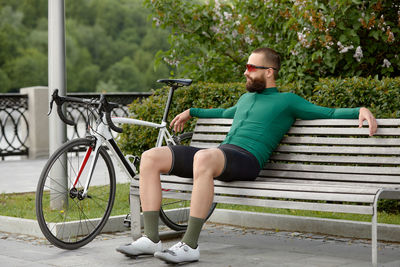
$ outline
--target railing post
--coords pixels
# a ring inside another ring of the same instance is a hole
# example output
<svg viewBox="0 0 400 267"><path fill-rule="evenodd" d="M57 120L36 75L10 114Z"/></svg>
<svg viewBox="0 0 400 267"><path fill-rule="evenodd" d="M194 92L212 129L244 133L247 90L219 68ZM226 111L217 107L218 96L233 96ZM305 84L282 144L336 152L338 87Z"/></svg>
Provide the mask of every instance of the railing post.
<svg viewBox="0 0 400 267"><path fill-rule="evenodd" d="M66 95L66 76L65 41L65 7L64 0L48 0L48 74L49 96L52 94L55 89L58 89L60 95ZM60 167L53 169L52 175L53 179L52 192L50 192L50 206L54 209L62 210L65 205L68 205L68 191L67 170ZM53 111L49 119L49 149L51 154L66 141L66 127L57 116L57 112ZM60 166L66 166L65 162L64 164L60 164ZM58 192L66 192L64 193L56 193Z"/></svg>
<svg viewBox="0 0 400 267"><path fill-rule="evenodd" d="M28 138L29 148L29 158L32 159L48 157L49 153L49 132L48 134L49 124L47 115L48 109L48 87L36 86L38 87L29 87L20 89L20 93L28 95L28 109L27 118L29 122L29 134Z"/></svg>

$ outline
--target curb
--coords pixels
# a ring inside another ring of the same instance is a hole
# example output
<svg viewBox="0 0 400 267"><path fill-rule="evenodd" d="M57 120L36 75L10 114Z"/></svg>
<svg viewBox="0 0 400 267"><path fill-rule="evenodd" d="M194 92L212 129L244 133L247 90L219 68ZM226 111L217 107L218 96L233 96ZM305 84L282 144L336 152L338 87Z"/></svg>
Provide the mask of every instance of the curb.
<svg viewBox="0 0 400 267"><path fill-rule="evenodd" d="M302 232L356 238L371 239L371 223L367 222L359 222L343 220L297 216L272 214L232 210L216 209L207 222L238 226L240 227L270 229L277 231ZM25 219L13 217L0 216L0 232L5 232L17 234L23 234L43 238L44 237L36 220ZM400 242L400 225L378 224L378 239L382 241L396 242ZM129 230L123 223L126 215L111 216L101 232L121 232ZM172 231L165 234L167 239L183 233Z"/></svg>
<svg viewBox="0 0 400 267"><path fill-rule="evenodd" d="M4 216L0 216L0 232L4 232L16 234L22 234L41 238L45 238L41 231L37 220L26 219L13 217ZM104 227L101 232L120 232L130 230L122 224L124 220L127 215L121 215L119 216L113 216L109 217L108 221Z"/></svg>
<svg viewBox="0 0 400 267"><path fill-rule="evenodd" d="M216 209L207 222L225 224L243 227L252 228L272 229L278 231L301 232L330 235L354 238L371 239L371 223L367 222L361 222L344 220L319 218L298 216L261 213L243 211ZM400 225L384 224L378 224L378 239L382 241L400 242Z"/></svg>

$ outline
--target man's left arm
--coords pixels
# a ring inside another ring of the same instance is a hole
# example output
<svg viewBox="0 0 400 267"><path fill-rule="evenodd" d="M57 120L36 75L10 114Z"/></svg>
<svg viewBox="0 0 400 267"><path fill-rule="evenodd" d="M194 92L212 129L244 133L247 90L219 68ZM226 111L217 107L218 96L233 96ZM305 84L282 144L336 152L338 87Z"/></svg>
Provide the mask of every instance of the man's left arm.
<svg viewBox="0 0 400 267"><path fill-rule="evenodd" d="M309 102L303 98L295 94L290 94L290 106L294 117L306 120L319 119L359 119L359 127L362 127L363 123L366 119L369 125L370 135L371 136L375 133L377 129L377 125L376 120L372 113L368 109L364 107L360 108L331 108L323 107L313 104Z"/></svg>

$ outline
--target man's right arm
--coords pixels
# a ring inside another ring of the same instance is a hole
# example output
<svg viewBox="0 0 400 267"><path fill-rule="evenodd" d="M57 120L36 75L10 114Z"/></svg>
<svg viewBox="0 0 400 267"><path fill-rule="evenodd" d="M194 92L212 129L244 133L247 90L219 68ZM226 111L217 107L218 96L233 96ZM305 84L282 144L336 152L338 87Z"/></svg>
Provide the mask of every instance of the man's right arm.
<svg viewBox="0 0 400 267"><path fill-rule="evenodd" d="M192 108L188 109L183 112L179 114L171 121L170 126L171 128L172 126L175 132L179 132L183 130L184 126L184 125L189 119L193 117L206 118L233 118L236 111L236 106L233 106L233 107L226 109L219 108L215 109L208 109Z"/></svg>
<svg viewBox="0 0 400 267"><path fill-rule="evenodd" d="M233 118L235 114L236 110L236 105L232 107L227 109L220 108L208 109L194 108L190 108L190 114L192 117L205 118Z"/></svg>

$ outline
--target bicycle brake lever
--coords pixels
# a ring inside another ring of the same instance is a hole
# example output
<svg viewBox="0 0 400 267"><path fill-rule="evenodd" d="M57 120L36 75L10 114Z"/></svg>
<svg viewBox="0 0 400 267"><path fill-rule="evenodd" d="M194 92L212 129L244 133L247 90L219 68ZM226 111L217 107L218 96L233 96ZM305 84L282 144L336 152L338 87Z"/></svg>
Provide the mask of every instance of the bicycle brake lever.
<svg viewBox="0 0 400 267"><path fill-rule="evenodd" d="M49 111L47 115L48 116L51 114L53 106L54 99L53 98L50 102L50 107Z"/></svg>

